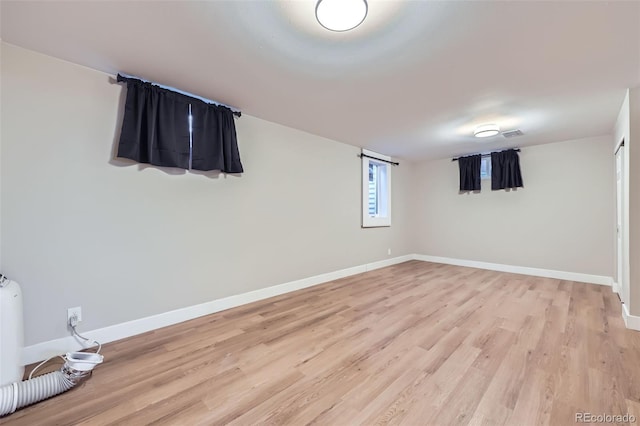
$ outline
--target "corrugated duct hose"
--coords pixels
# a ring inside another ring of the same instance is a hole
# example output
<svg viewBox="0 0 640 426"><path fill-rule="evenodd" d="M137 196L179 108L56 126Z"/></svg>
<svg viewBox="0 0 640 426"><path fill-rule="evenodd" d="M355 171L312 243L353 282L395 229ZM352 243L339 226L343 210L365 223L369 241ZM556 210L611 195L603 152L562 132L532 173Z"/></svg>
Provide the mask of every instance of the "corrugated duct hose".
<svg viewBox="0 0 640 426"><path fill-rule="evenodd" d="M77 385L90 376L91 372L96 365L103 362L103 356L96 353L74 352L66 355L64 364L60 371L50 373L28 380L7 385L0 388L0 417L10 414L19 409L57 395L66 391Z"/></svg>

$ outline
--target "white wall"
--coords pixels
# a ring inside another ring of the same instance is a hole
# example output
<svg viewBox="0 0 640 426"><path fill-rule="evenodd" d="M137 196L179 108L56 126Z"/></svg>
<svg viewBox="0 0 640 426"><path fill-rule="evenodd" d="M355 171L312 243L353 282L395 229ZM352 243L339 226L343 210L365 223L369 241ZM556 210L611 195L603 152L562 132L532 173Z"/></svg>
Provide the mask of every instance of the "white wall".
<svg viewBox="0 0 640 426"><path fill-rule="evenodd" d="M626 162L628 166L628 192L627 196L628 200L628 239L629 253L628 257L630 301L629 310L631 315L640 316L640 200L640 86L629 90L628 99L629 116L628 141L625 141L625 155L629 158Z"/></svg>
<svg viewBox="0 0 640 426"><path fill-rule="evenodd" d="M419 163L414 169L415 218L416 222L415 245L419 254L510 265L607 276L612 276L614 264L612 222L614 218L613 165L610 138L606 136L523 148L520 156L524 187L514 191L490 191L490 180L483 180L481 193L458 193L458 164L448 159Z"/></svg>
<svg viewBox="0 0 640 426"><path fill-rule="evenodd" d="M2 144L2 134L1 130L3 126L0 119L0 190L2 186L2 151L3 153ZM0 226L0 275L3 270L2 255L2 247L1 243L2 239L2 226ZM5 45L0 38L0 70L2 69L4 46ZM2 222L2 198L0 192L0 225ZM0 83L0 99L2 99L3 94L1 80ZM0 101L0 118L2 115L2 104Z"/></svg>
<svg viewBox="0 0 640 426"><path fill-rule="evenodd" d="M361 230L361 166L357 148L245 115L236 121L244 172L243 177L169 173L165 170L112 160L112 150L119 131L119 112L122 107L124 88L102 73L5 44L2 53L2 77L1 240L3 273L22 284L25 303L26 345L66 336L66 308L80 305L83 309L83 330L90 330L289 281L388 258L388 247L395 256L411 253L408 218L410 163L393 169L393 227Z"/></svg>

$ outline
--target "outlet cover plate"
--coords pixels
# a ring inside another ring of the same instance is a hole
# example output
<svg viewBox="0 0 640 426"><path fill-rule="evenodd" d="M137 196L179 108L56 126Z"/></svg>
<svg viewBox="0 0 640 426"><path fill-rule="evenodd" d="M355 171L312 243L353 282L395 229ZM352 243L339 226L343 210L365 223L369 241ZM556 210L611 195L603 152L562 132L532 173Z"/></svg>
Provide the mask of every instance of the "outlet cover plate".
<svg viewBox="0 0 640 426"><path fill-rule="evenodd" d="M76 315L78 319L78 323L82 321L82 311L81 307L76 307L72 308L68 308L67 313L67 325L69 322L70 318L71 318L75 315Z"/></svg>

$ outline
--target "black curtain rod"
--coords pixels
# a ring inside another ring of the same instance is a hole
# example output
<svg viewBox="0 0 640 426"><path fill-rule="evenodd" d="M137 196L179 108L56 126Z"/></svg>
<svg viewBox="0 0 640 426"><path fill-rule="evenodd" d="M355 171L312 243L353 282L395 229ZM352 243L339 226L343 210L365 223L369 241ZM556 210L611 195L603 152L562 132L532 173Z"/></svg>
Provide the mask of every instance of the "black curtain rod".
<svg viewBox="0 0 640 426"><path fill-rule="evenodd" d="M361 157L365 157L377 160L378 161L384 162L397 166L399 166L399 163L383 159L382 159L372 156L367 155L367 154L362 153L357 156Z"/></svg>
<svg viewBox="0 0 640 426"><path fill-rule="evenodd" d="M481 154L481 157L486 157L491 155L491 153L486 153L488 154ZM452 162L457 160L461 157L456 157L451 160ZM522 151L518 148L512 150L518 152Z"/></svg>
<svg viewBox="0 0 640 426"><path fill-rule="evenodd" d="M156 83L132 77L128 77L118 74L116 79L118 83L123 82L135 82L139 84L146 84L158 87L164 90L175 93L184 97L193 99L198 100L217 107L227 109L231 111L234 116L241 117L241 112L234 110L228 106L219 103L199 96L188 92L184 92L177 89L166 86Z"/></svg>

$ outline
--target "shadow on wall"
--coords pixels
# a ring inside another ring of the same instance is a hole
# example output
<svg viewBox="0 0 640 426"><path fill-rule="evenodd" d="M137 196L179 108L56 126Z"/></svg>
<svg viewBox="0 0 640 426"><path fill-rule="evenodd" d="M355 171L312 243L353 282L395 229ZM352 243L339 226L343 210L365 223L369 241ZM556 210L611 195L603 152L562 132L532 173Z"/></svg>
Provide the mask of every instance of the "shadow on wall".
<svg viewBox="0 0 640 426"><path fill-rule="evenodd" d="M481 190L467 191L463 191L461 190L457 193L460 195L464 195L481 194ZM519 188L503 188L505 189L495 190L489 190L494 192L498 191L511 192L517 192ZM523 187L520 188L524 188L524 185Z"/></svg>

